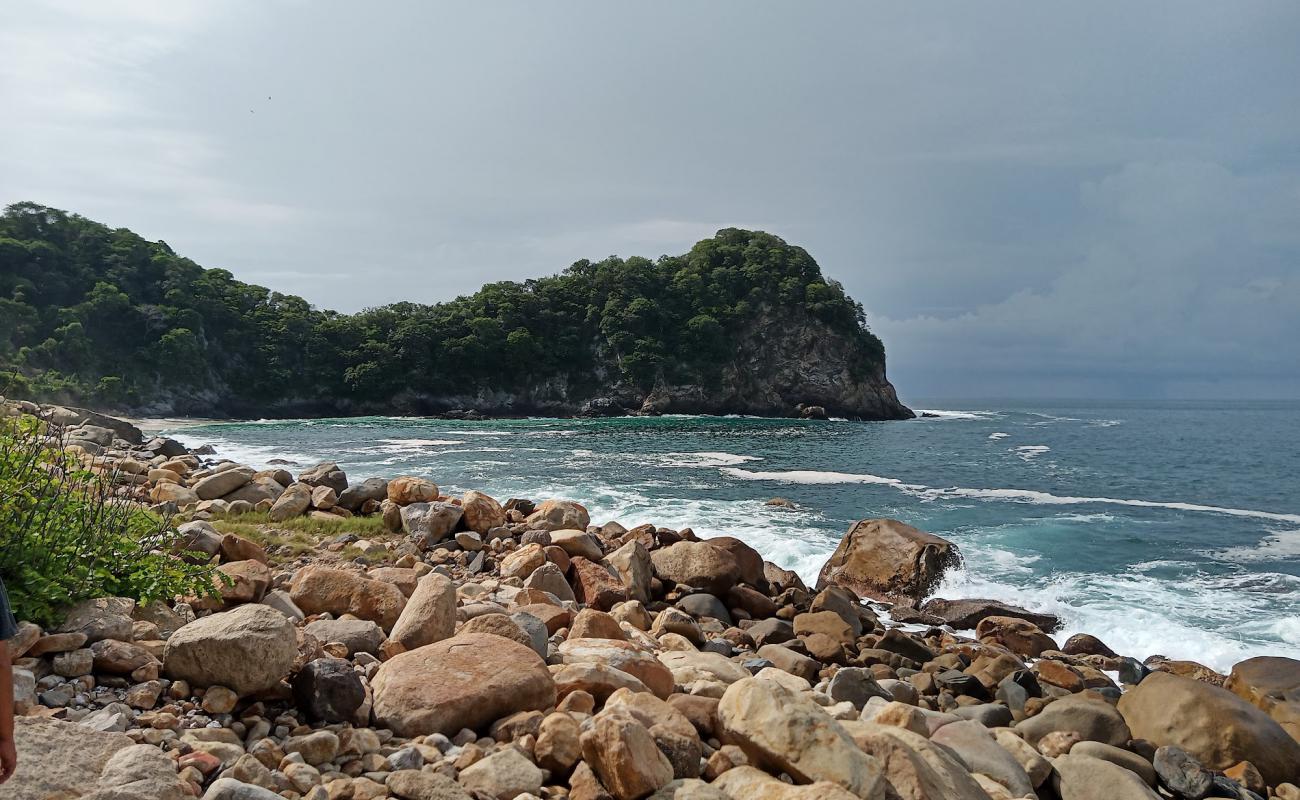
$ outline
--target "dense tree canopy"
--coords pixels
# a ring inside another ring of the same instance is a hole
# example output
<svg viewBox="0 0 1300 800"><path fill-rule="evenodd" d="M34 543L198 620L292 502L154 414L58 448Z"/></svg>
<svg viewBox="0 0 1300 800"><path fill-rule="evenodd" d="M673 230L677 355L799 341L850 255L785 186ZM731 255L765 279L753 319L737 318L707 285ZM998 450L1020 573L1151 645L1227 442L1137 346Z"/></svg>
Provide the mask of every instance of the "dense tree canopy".
<svg viewBox="0 0 1300 800"><path fill-rule="evenodd" d="M548 377L574 381L596 375L648 389L658 381L709 383L729 356L731 340L761 308L803 309L852 341L862 352L864 371L884 362L883 347L865 327L862 311L804 250L766 233L726 228L680 256L579 261L560 274L521 283L499 282L436 306L402 302L349 315L315 309L302 299L238 281L227 270L203 268L159 242L44 206L21 202L0 214L0 358L11 394L124 407L147 405L157 392L185 393L216 406L268 407L283 399L321 396L376 402L406 391L438 395L471 387L512 390Z"/></svg>

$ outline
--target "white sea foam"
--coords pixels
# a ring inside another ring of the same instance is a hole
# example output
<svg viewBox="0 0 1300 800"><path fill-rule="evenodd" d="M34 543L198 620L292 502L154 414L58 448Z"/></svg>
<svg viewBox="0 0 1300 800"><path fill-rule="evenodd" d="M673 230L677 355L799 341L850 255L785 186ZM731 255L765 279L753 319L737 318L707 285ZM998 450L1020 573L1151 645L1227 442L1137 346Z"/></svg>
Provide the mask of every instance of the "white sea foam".
<svg viewBox="0 0 1300 800"><path fill-rule="evenodd" d="M1196 578L1171 582L1132 571L1115 575L1066 573L1026 585L1022 557L1008 551L962 542L966 560L962 568L950 573L935 593L944 597L987 597L1060 616L1064 627L1053 635L1059 643L1075 633L1086 632L1098 636L1119 653L1141 659L1158 654L1177 659L1192 659L1224 672L1241 660L1258 655L1300 656L1300 620L1289 618L1278 620L1271 596L1239 586L1235 576ZM1244 627L1241 620L1258 620L1257 630Z"/></svg>
<svg viewBox="0 0 1300 800"><path fill-rule="evenodd" d="M413 438L409 439L382 439L378 441L388 444L416 448L435 446L451 446L464 444L464 440L428 439Z"/></svg>
<svg viewBox="0 0 1300 800"><path fill-rule="evenodd" d="M961 411L930 409L916 409L915 413L922 419L963 420L977 420L997 418L1002 416L1001 412L984 410L980 411Z"/></svg>
<svg viewBox="0 0 1300 800"><path fill-rule="evenodd" d="M906 483L898 479L868 474L800 470L773 472L752 471L731 467L721 469L724 474L743 480L768 481L796 484L855 484L884 485L930 500L965 498L1047 505L1103 504L1135 507L1156 508L1199 513L1208 513L1300 523L1300 514L1289 514L1257 510L1232 508L1190 503L1096 497L1062 496L1040 491L1009 488L975 488L957 487L939 488Z"/></svg>
<svg viewBox="0 0 1300 800"><path fill-rule="evenodd" d="M705 452L685 452L641 455L637 458L655 462L658 466L686 468L702 468L732 466L745 463L762 460L760 457L722 452L703 451Z"/></svg>
<svg viewBox="0 0 1300 800"><path fill-rule="evenodd" d="M990 434L987 438L991 440L998 440L1002 439L1007 438L1010 434L1003 432L995 432Z"/></svg>
<svg viewBox="0 0 1300 800"><path fill-rule="evenodd" d="M1012 448L1012 452L1014 452L1023 460L1028 462L1045 453L1050 452L1051 448L1044 445L1025 445Z"/></svg>
<svg viewBox="0 0 1300 800"><path fill-rule="evenodd" d="M1235 563L1243 563L1286 560L1300 558L1300 530L1270 530L1267 536L1255 546L1237 546L1207 553L1214 558Z"/></svg>

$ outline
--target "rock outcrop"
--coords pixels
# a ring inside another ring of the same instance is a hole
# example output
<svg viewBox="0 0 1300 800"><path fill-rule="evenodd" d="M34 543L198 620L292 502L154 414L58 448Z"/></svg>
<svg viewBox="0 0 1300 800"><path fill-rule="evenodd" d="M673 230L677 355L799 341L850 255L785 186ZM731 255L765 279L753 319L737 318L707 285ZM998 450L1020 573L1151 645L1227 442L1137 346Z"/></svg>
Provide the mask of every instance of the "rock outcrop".
<svg viewBox="0 0 1300 800"><path fill-rule="evenodd" d="M869 519L857 522L845 536L819 574L817 588L822 589L830 585L837 585L856 593L859 597L917 604L937 585L945 570L960 563L960 556L955 545L937 536L919 530L896 520L884 519Z"/></svg>

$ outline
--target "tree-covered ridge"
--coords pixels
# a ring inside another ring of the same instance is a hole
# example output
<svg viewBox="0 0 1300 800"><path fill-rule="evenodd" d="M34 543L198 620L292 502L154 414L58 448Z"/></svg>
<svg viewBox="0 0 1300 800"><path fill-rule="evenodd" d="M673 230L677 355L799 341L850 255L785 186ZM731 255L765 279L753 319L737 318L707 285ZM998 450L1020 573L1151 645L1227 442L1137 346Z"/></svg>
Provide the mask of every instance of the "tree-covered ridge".
<svg viewBox="0 0 1300 800"><path fill-rule="evenodd" d="M374 404L407 392L435 396L484 389L508 392L546 380L621 382L647 391L658 383L710 385L730 357L733 341L758 312L807 313L846 341L864 375L881 371L885 355L880 341L865 328L862 307L846 296L838 282L825 279L807 252L767 233L725 228L680 256L579 261L558 275L528 281L490 283L473 294L433 306L402 302L349 315L315 309L302 299L238 281L227 270L203 268L159 242L44 206L21 202L0 215L0 361L20 384L10 393L120 407L148 406L158 394L190 396L194 407L266 409L289 398L324 397Z"/></svg>

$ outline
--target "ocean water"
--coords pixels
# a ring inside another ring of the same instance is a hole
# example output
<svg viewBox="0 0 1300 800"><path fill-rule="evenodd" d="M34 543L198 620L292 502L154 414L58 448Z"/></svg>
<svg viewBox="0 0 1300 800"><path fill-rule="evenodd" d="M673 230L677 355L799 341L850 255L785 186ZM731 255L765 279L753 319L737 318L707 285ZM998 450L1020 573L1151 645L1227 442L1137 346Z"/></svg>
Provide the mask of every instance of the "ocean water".
<svg viewBox="0 0 1300 800"><path fill-rule="evenodd" d="M499 497L570 498L588 505L595 522L650 523L742 538L779 565L795 569L810 583L854 519L894 517L957 542L966 561L937 592L946 597L991 597L1058 614L1066 621L1059 638L1080 631L1092 632L1122 654L1192 659L1223 669L1259 653L1300 657L1300 402L1038 403L932 401L918 404L934 415L907 422L865 423L676 416L590 420L527 419L468 422L386 417L242 422L178 427L170 432L189 445L211 444L225 457L262 467L277 457L304 467L325 459L337 461L353 479L411 474L429 477L449 492L477 488ZM792 500L794 510L764 505L773 496Z"/></svg>

